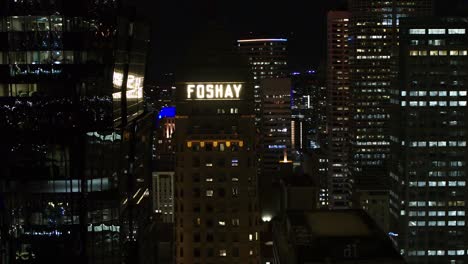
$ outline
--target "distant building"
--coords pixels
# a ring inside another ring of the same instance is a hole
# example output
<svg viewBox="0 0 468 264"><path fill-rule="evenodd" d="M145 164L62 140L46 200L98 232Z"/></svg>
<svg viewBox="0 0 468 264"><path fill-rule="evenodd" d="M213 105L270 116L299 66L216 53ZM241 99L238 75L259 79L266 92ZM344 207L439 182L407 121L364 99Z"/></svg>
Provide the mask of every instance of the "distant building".
<svg viewBox="0 0 468 264"><path fill-rule="evenodd" d="M314 184L318 189L316 195L318 196L314 199L317 203L317 208L329 208L329 188L327 175L328 165L328 160L326 154L322 149L318 148L308 152L304 154L303 169L305 174L309 176Z"/></svg>
<svg viewBox="0 0 468 264"><path fill-rule="evenodd" d="M163 172L165 171L158 171L153 173L153 209L156 214L160 214L160 217L164 223L174 223L174 176L175 172L173 171Z"/></svg>
<svg viewBox="0 0 468 264"><path fill-rule="evenodd" d="M255 112L257 116L257 122L260 122L260 117L262 102L261 82L263 79L282 78L287 77L287 39L279 38L248 38L246 39L241 39L237 41L239 51L248 61L250 69L252 81L254 86L254 92Z"/></svg>
<svg viewBox="0 0 468 264"><path fill-rule="evenodd" d="M467 164L468 160L467 144L468 140L467 119L468 74L467 70L468 60L468 20L464 18L441 18L430 17L402 19L400 23L401 32L400 72L398 85L399 93L394 95L392 103L395 108L392 153L393 160L390 175L393 182L391 212L400 225L392 231L398 233L398 245L409 263L465 263L468 253L466 249L467 233L467 201L466 189L468 170Z"/></svg>
<svg viewBox="0 0 468 264"><path fill-rule="evenodd" d="M292 135L292 148L297 153L293 153L293 159L295 159L294 155L299 155L304 152L316 148L325 147L326 143L326 135L327 131L326 124L326 98L327 98L325 81L321 72L313 70L302 72L293 72L290 76L292 82L291 97L291 104L293 124Z"/></svg>
<svg viewBox="0 0 468 264"><path fill-rule="evenodd" d="M404 260L394 248L388 236L380 230L374 222L369 218L365 212L358 210L337 210L333 211L288 211L283 218L278 219L273 222L274 230L273 244L274 250L274 263L280 264L289 263L299 264L314 263L363 263L376 264L380 263L397 264L405 264Z"/></svg>
<svg viewBox="0 0 468 264"><path fill-rule="evenodd" d="M279 161L282 160L284 152L291 153L291 101L290 103L291 81L287 78L282 78L280 79L266 79L261 82L263 90L262 91L263 103L261 119L262 145L262 171L269 173L273 173L279 170Z"/></svg>
<svg viewBox="0 0 468 264"><path fill-rule="evenodd" d="M327 101L327 141L328 172L330 208L351 208L351 185L349 168L351 115L351 102L349 68L349 58L350 54L349 39L350 12L345 11L329 11L327 18Z"/></svg>
<svg viewBox="0 0 468 264"><path fill-rule="evenodd" d="M282 167L280 163L284 156L289 157L291 152L291 110L290 101L291 81L287 78L280 78L276 79L265 79L261 81L262 89L263 103L261 115L261 142L260 169L259 188L261 192L260 196L261 200L262 215L267 214L274 215L279 209L279 196L275 189L277 189L282 175L286 174L291 177L292 171L292 165L289 169L289 172L281 171Z"/></svg>

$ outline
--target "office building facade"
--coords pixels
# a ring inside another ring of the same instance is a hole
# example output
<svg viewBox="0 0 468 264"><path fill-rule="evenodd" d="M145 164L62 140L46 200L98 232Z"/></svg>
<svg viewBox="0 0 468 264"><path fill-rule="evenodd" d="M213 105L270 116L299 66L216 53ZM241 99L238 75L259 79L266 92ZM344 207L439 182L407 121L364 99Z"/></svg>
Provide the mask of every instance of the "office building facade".
<svg viewBox="0 0 468 264"><path fill-rule="evenodd" d="M409 263L464 263L467 259L466 206L467 154L466 150L467 134L466 122L467 118L467 88L468 74L465 69L468 62L468 20L464 18L430 18L406 19L401 21L401 41L399 94L395 96L393 102L396 109L392 150L392 168L390 175L393 181L391 212L398 220L399 225L394 232L399 232L397 239L399 248Z"/></svg>
<svg viewBox="0 0 468 264"><path fill-rule="evenodd" d="M254 118L251 101L247 98L248 83L235 80L224 79L224 83L215 80L211 83L199 81L184 82L177 85L185 88L186 92L180 94L181 98L177 103L176 130L175 138L178 143L176 154L176 215L177 263L256 263L258 259L259 220L257 195L255 137ZM225 91L235 86L242 90L242 95L236 99L224 98L200 100L190 98L192 86L202 95L202 87L224 87ZM212 80L216 77L207 77L207 80Z"/></svg>
<svg viewBox="0 0 468 264"><path fill-rule="evenodd" d="M247 62L243 61L219 25L213 21L200 26L200 31L194 32L194 38L187 43L187 54L183 59L176 74L176 104L177 110L175 126L176 157L175 178L175 209L176 263L258 263L260 259L259 253L260 239L260 220L257 187L257 149L253 93L253 86L249 78L249 70Z"/></svg>
<svg viewBox="0 0 468 264"><path fill-rule="evenodd" d="M148 200L150 177L146 164L150 159L150 127L146 125L143 106L143 86L146 62L147 29L143 24L133 21L130 14L123 13L121 7L126 7L126 3L83 1L0 1L0 105L2 138L0 142L0 154L4 159L0 167L0 217L1 221L0 258L3 263L21 263L28 261L39 263L120 263L135 253L127 246L135 243L140 228L147 218ZM128 54L131 60L125 59Z"/></svg>
<svg viewBox="0 0 468 264"><path fill-rule="evenodd" d="M351 0L349 4L350 18L350 25L349 32L351 37L350 42L351 51L350 56L350 83L353 106L351 113L353 118L351 128L352 176L356 189L362 183L367 185L372 184L388 186L388 182L385 176L390 155L390 95L396 92L392 90L392 84L395 80L397 72L398 48L398 33L401 19L407 17L414 17L432 15L432 0L417 0L405 1L395 0L389 1Z"/></svg>

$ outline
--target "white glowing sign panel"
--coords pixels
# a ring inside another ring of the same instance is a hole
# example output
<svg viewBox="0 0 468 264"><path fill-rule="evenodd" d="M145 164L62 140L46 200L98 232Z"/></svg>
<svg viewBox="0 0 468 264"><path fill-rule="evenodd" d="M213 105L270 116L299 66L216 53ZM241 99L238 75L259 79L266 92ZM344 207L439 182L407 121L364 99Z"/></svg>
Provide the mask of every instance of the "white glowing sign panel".
<svg viewBox="0 0 468 264"><path fill-rule="evenodd" d="M127 99L136 99L143 98L143 85L144 77L131 74L129 74L127 78L127 88L126 95ZM119 72L114 72L113 75L113 83L115 87L119 88L122 86L123 80L123 74ZM122 93L118 92L113 94L113 98L115 99L119 99L121 98L121 94Z"/></svg>
<svg viewBox="0 0 468 264"><path fill-rule="evenodd" d="M190 100L239 100L241 91L243 88L243 83L197 83L193 84L186 84L186 98Z"/></svg>

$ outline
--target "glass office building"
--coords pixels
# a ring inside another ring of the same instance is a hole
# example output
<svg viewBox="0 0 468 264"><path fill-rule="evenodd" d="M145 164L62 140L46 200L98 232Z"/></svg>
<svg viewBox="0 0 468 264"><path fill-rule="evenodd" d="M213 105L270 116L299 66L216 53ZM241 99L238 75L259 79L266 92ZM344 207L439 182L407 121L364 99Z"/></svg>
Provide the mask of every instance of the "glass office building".
<svg viewBox="0 0 468 264"><path fill-rule="evenodd" d="M32 1L1 0L0 5L0 127L2 136L0 140L0 154L3 158L0 167L0 262L8 263L118 263L131 253L128 249L138 236L137 229L143 224L141 215L148 203L150 175L143 164L151 158L149 128L144 124L143 91L148 30L143 24L133 21L131 14L124 14L126 3L118 1L60 1L56 0Z"/></svg>

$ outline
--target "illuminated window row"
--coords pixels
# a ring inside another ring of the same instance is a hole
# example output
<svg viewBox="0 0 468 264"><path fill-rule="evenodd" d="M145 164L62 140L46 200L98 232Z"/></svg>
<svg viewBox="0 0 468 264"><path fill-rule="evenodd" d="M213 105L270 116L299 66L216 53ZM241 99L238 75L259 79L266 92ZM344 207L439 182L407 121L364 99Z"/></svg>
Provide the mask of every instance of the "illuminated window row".
<svg viewBox="0 0 468 264"><path fill-rule="evenodd" d="M358 141L357 140L356 145L368 146L373 145L390 145L390 142L386 141L370 141L366 142Z"/></svg>
<svg viewBox="0 0 468 264"><path fill-rule="evenodd" d="M467 105L467 101L409 101L409 104L408 104L411 107L424 107L428 106L432 107L443 106L445 107L448 106L452 107L465 106ZM407 102L406 101L402 101L401 104L401 106L405 106L407 105Z"/></svg>
<svg viewBox="0 0 468 264"><path fill-rule="evenodd" d="M468 51L466 50L449 50L451 51L443 50L429 50L431 51L423 50L413 50L409 51L409 53L410 56L428 56L426 55L435 56L448 56L446 55L455 56L466 56L468 55Z"/></svg>
<svg viewBox="0 0 468 264"><path fill-rule="evenodd" d="M426 29L409 29L409 34L416 35L422 35L426 34L426 32L429 34L446 34L447 32L447 30L445 29L429 29L426 31ZM466 33L466 29L448 29L448 35L449 34L464 34Z"/></svg>
<svg viewBox="0 0 468 264"><path fill-rule="evenodd" d="M464 187L466 186L466 182L464 181L431 181L427 182L425 181L421 181L415 182L417 181L411 181L413 182L409 182L409 187L427 187L425 186L432 187L447 187L445 186L454 187Z"/></svg>
<svg viewBox="0 0 468 264"><path fill-rule="evenodd" d="M448 91L450 92L444 91L411 91L408 93L405 91L401 91L401 96L408 96L406 95L413 96L427 96L428 94L431 96L441 96L443 97L448 95L453 97L458 96L467 96L467 91Z"/></svg>
<svg viewBox="0 0 468 264"><path fill-rule="evenodd" d="M458 226L465 226L465 221L463 220L459 220L461 221L410 221L408 222L408 226L412 227L417 226Z"/></svg>
<svg viewBox="0 0 468 264"><path fill-rule="evenodd" d="M429 146L430 147L466 147L466 141L412 141L414 142L410 142L409 145L411 147L425 147Z"/></svg>
<svg viewBox="0 0 468 264"><path fill-rule="evenodd" d="M465 216L465 211L457 211L454 210L450 211L427 211L427 215L431 217L443 217L447 216L447 215L451 217L460 216ZM408 216L413 217L417 217L415 216L421 217L425 217L426 215L426 211L409 211Z"/></svg>
<svg viewBox="0 0 468 264"><path fill-rule="evenodd" d="M429 177L448 177L446 176L453 177L460 177L465 176L465 172L463 171L448 171L450 172L442 171L429 171L428 174Z"/></svg>
<svg viewBox="0 0 468 264"><path fill-rule="evenodd" d="M427 255L430 256L445 256L447 251L447 255L451 256L455 256L456 255L461 256L465 255L465 250L460 250L456 249L458 250L427 250ZM415 250L412 250L408 251L408 256L426 256L426 251L422 250L417 251ZM468 256L468 251L467 254Z"/></svg>
<svg viewBox="0 0 468 264"><path fill-rule="evenodd" d="M432 164L435 167L444 167L448 165L451 167L461 167L465 166L466 162L462 161L453 161L449 162L441 161L433 161Z"/></svg>
<svg viewBox="0 0 468 264"><path fill-rule="evenodd" d="M443 201L409 201L409 203L408 203L410 207L425 207L427 206L431 207L435 207L440 206L438 207L453 206L465 206L465 201L447 201L449 202Z"/></svg>
<svg viewBox="0 0 468 264"><path fill-rule="evenodd" d="M390 56L388 55L389 56L385 55L373 56L369 55L371 56L356 56L357 59L363 59L361 60L370 59L390 59Z"/></svg>

